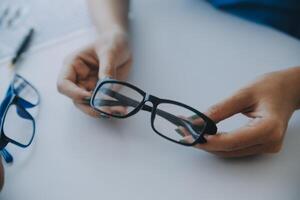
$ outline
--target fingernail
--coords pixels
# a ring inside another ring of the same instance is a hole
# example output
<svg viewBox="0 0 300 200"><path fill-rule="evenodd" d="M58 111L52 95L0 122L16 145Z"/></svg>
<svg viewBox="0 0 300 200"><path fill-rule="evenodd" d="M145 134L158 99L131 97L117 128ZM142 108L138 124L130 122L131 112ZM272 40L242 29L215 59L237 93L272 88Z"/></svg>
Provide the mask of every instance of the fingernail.
<svg viewBox="0 0 300 200"><path fill-rule="evenodd" d="M203 137L207 140L208 140L213 136L206 134L204 134Z"/></svg>

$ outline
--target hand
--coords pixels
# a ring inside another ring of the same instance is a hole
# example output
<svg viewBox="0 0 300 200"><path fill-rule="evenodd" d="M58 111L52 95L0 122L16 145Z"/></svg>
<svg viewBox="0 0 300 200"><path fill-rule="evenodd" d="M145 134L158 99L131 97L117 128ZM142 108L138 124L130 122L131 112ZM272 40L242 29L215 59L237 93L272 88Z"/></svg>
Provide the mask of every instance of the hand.
<svg viewBox="0 0 300 200"><path fill-rule="evenodd" d="M217 123L236 114L241 113L250 118L249 123L243 127L228 133L222 133L215 135L206 135L207 143L196 145L196 147L217 155L223 157L239 157L267 153L276 153L281 150L283 141L289 120L295 110L299 108L300 92L300 68L292 68L287 70L270 73L257 80L253 83L237 92L232 96L225 100L211 107L206 114Z"/></svg>
<svg viewBox="0 0 300 200"><path fill-rule="evenodd" d="M92 91L95 87L98 80L106 76L121 80L125 80L128 76L132 60L132 56L130 50L129 51L128 37L126 33L122 31L110 31L102 34L94 44L84 49L67 59L58 79L57 85L59 92L71 98L76 106L81 110L87 114L94 117L98 117L101 115L92 109L88 104L88 99L92 96Z"/></svg>

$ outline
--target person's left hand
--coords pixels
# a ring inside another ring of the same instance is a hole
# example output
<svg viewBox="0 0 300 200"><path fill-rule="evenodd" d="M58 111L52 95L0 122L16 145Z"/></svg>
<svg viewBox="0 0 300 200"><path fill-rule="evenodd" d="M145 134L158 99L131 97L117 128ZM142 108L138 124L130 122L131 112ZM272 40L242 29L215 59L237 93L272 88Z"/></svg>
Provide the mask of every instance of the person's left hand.
<svg viewBox="0 0 300 200"><path fill-rule="evenodd" d="M300 67L286 70L270 73L264 76L248 86L240 90L230 97L223 101L211 107L207 113L208 116L217 123L238 113L242 113L251 119L247 125L229 133L221 133L214 135L206 135L207 143L195 145L198 148L204 150L222 157L239 157L267 153L276 153L281 150L283 141L290 117L300 104Z"/></svg>

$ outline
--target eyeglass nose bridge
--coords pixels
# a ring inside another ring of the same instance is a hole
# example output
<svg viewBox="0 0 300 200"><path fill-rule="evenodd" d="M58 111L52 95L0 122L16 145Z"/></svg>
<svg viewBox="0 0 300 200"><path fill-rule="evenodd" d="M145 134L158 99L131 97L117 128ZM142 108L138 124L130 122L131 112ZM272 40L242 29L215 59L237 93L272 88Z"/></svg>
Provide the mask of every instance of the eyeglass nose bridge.
<svg viewBox="0 0 300 200"><path fill-rule="evenodd" d="M143 106L145 106L149 108L147 109L151 108L151 123L153 127L153 122L155 117L155 113L158 103L159 105L160 100L159 98L150 94L146 93L143 103ZM151 106L150 106L145 103L149 102L153 105Z"/></svg>
<svg viewBox="0 0 300 200"><path fill-rule="evenodd" d="M146 93L143 104L146 105L147 102L149 102L152 104L151 108L152 106L152 111L155 110L160 101L161 100L157 97L150 94Z"/></svg>
<svg viewBox="0 0 300 200"><path fill-rule="evenodd" d="M159 104L160 100L159 98L150 94L146 93L145 98L143 103L145 104L146 102L150 102L154 105L152 106L155 107Z"/></svg>

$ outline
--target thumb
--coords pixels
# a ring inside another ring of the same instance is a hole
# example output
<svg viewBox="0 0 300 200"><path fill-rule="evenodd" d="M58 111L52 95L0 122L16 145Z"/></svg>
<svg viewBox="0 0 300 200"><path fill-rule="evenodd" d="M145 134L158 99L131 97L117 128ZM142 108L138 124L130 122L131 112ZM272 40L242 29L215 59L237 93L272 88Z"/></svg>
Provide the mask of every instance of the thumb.
<svg viewBox="0 0 300 200"><path fill-rule="evenodd" d="M233 95L226 99L210 107L206 113L206 115L212 119L213 121L217 123L236 114L241 112L249 107L252 103L252 99L249 90L240 90Z"/></svg>
<svg viewBox="0 0 300 200"><path fill-rule="evenodd" d="M114 57L112 53L108 51L109 52L101 53L102 54L98 55L99 61L99 67L98 78L101 79L105 77L109 77L114 78L116 74L116 70L114 62L115 61Z"/></svg>

